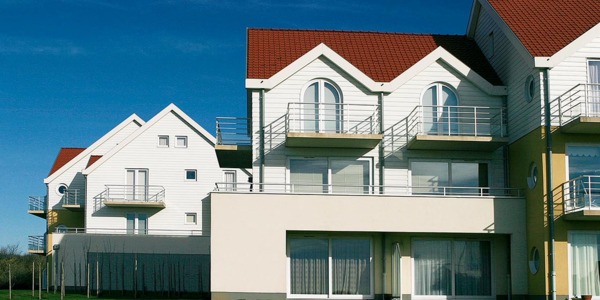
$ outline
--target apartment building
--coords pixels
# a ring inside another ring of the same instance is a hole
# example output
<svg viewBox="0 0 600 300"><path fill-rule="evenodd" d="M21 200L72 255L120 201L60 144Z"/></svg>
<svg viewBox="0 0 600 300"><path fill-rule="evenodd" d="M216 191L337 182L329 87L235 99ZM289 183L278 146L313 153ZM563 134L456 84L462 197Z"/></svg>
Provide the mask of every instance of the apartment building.
<svg viewBox="0 0 600 300"><path fill-rule="evenodd" d="M527 294L526 201L507 181L507 145L510 138L507 130L506 105L507 88L472 38L459 36L307 30L248 29L247 87L249 118L225 119L228 126L219 126L216 150L222 164L233 163L232 157L253 170L253 183L222 184L211 196L211 291L213 299L341 298L345 299L463 297L486 299Z"/></svg>
<svg viewBox="0 0 600 300"><path fill-rule="evenodd" d="M467 34L476 41L501 79L508 88L507 101L509 125L509 153L510 185L524 190L527 204L527 244L529 267L528 273L529 295L535 299L550 296L555 300L585 295L600 296L599 254L600 244L600 205L598 201L600 160L600 127L598 110L600 102L600 7L598 1L530 1L522 0L508 1L475 1Z"/></svg>
<svg viewBox="0 0 600 300"><path fill-rule="evenodd" d="M49 258L50 286L61 286L59 279L64 274L65 286L72 289L85 289L88 284L86 274L90 274L91 290L148 293L169 293L177 296L209 292L210 196L215 182L222 181L225 174L236 174L241 170L220 168L214 150L214 137L172 103L147 122L134 115L123 122L87 149L62 149L50 175L45 181L48 185L47 212L37 213L49 221L44 252Z"/></svg>

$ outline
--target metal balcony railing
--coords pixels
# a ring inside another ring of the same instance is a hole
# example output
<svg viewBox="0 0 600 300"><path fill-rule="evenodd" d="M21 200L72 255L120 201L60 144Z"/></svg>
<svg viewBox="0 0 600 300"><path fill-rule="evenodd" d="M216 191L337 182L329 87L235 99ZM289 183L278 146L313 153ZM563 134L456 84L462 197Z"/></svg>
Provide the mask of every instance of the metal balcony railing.
<svg viewBox="0 0 600 300"><path fill-rule="evenodd" d="M578 84L554 100L550 103L551 119L552 123L562 126L574 119L578 117L600 117L600 84Z"/></svg>
<svg viewBox="0 0 600 300"><path fill-rule="evenodd" d="M165 189L163 186L151 185L106 185L106 189L95 197L95 200L99 200L103 202L108 202L112 201L121 202L164 202L165 196Z"/></svg>
<svg viewBox="0 0 600 300"><path fill-rule="evenodd" d="M65 234L105 234L110 235L114 234L118 235L131 234L146 234L150 235L171 236L199 236L203 235L203 230L181 230L159 229L136 229L134 230L122 228L123 229L109 228L79 228L63 227L61 228L56 228L54 233Z"/></svg>
<svg viewBox="0 0 600 300"><path fill-rule="evenodd" d="M440 186L421 186L365 185L301 184L245 183L247 182L229 182L227 183L216 183L215 191L244 193L251 192L276 193L326 194L373 195L412 196L417 195L443 197L471 196L472 197L494 196L505 197L522 197L520 189L508 188L484 187L462 187Z"/></svg>
<svg viewBox="0 0 600 300"><path fill-rule="evenodd" d="M33 211L46 211L47 196L29 196L28 205L28 210Z"/></svg>
<svg viewBox="0 0 600 300"><path fill-rule="evenodd" d="M78 189L67 189L64 194L62 198L62 201L63 205L77 205L81 206L85 205L85 194L83 193Z"/></svg>
<svg viewBox="0 0 600 300"><path fill-rule="evenodd" d="M506 137L506 109L501 107L461 106L417 106L407 117L385 130L384 142L386 146L403 145L407 144L411 139L418 135L456 136L473 137Z"/></svg>
<svg viewBox="0 0 600 300"><path fill-rule="evenodd" d="M563 198L564 209L565 213L569 213L586 209L589 210L600 210L600 176L581 176L564 183L563 184L563 189L564 193Z"/></svg>
<svg viewBox="0 0 600 300"><path fill-rule="evenodd" d="M216 145L226 145L247 146L251 145L250 131L249 128L251 128L251 120L247 118L225 117L216 117Z"/></svg>
<svg viewBox="0 0 600 300"><path fill-rule="evenodd" d="M315 133L361 134L378 134L380 121L379 116L379 105L332 103L288 103L286 118L286 132Z"/></svg>
<svg viewBox="0 0 600 300"><path fill-rule="evenodd" d="M44 252L45 250L45 237L46 236L43 235L39 236L29 236L28 239L28 250L31 252Z"/></svg>

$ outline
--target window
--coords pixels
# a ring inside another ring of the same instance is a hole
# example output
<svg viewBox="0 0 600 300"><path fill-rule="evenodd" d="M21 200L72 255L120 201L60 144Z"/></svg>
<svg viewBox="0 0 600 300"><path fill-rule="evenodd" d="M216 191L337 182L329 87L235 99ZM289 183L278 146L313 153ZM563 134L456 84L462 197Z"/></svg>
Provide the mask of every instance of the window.
<svg viewBox="0 0 600 300"><path fill-rule="evenodd" d="M58 185L56 189L56 193L60 196L62 196L67 192L68 188L68 186L66 184L62 183Z"/></svg>
<svg viewBox="0 0 600 300"><path fill-rule="evenodd" d="M161 147L169 147L169 136L165 135L159 135L158 138L158 146Z"/></svg>
<svg viewBox="0 0 600 300"><path fill-rule="evenodd" d="M458 134L458 97L453 88L443 83L434 83L425 90L422 97L422 128L423 132L429 134L441 135Z"/></svg>
<svg viewBox="0 0 600 300"><path fill-rule="evenodd" d="M489 241L464 240L413 240L413 259L414 275L413 282L415 295L464 296L491 296L492 292L491 267L491 249Z"/></svg>
<svg viewBox="0 0 600 300"><path fill-rule="evenodd" d="M227 170L223 172L223 178L225 183L225 187L224 187L226 191L236 191L237 185L237 175L235 170Z"/></svg>
<svg viewBox="0 0 600 300"><path fill-rule="evenodd" d="M569 232L570 256L569 262L570 266L571 292L571 296L589 295L600 296L600 275L599 271L600 261L599 257L600 245L600 232Z"/></svg>
<svg viewBox="0 0 600 300"><path fill-rule="evenodd" d="M305 132L317 132L338 133L342 132L342 114L341 105L342 101L341 94L334 84L324 79L318 79L311 82L304 88L303 92L301 108L302 130Z"/></svg>
<svg viewBox="0 0 600 300"><path fill-rule="evenodd" d="M187 148L187 143L188 141L187 136L176 136L176 142L175 147L182 148Z"/></svg>
<svg viewBox="0 0 600 300"><path fill-rule="evenodd" d="M570 197L574 202L569 204L575 208L581 208L585 207L592 208L600 208L600 145L567 145L568 165L568 173L570 181L570 185L569 189L571 194Z"/></svg>
<svg viewBox="0 0 600 300"><path fill-rule="evenodd" d="M535 95L535 82L534 77L533 75L529 75L526 79L525 84L525 91L524 89L525 97L527 102L531 102Z"/></svg>
<svg viewBox="0 0 600 300"><path fill-rule="evenodd" d="M291 186L293 192L322 193L369 193L370 189L371 176L370 169L370 160L365 158L358 159L324 158L291 158L289 161L289 179Z"/></svg>
<svg viewBox="0 0 600 300"><path fill-rule="evenodd" d="M538 175L537 166L535 162L533 162L530 164L529 173L527 179L527 184L529 188L529 189L533 189L535 187L537 183L537 179Z"/></svg>
<svg viewBox="0 0 600 300"><path fill-rule="evenodd" d="M371 241L367 239L339 238L288 238L289 282L288 293L293 297L319 297L328 298L342 295L346 298L373 298L372 279L372 266Z"/></svg>
<svg viewBox="0 0 600 300"><path fill-rule="evenodd" d="M540 257L538 249L535 247L533 247L530 252L529 257L529 269L532 274L536 274L538 272L540 264Z"/></svg>
<svg viewBox="0 0 600 300"><path fill-rule="evenodd" d="M185 224L188 224L193 225L197 224L197 213L186 213L185 216Z"/></svg>
<svg viewBox="0 0 600 300"><path fill-rule="evenodd" d="M126 213L126 234L148 234L148 218L147 214L141 213L136 215L135 213Z"/></svg>
<svg viewBox="0 0 600 300"><path fill-rule="evenodd" d="M416 194L455 194L478 195L482 192L479 188L488 186L488 167L487 163L472 162L444 161L413 161L411 164L411 176L413 191Z"/></svg>
<svg viewBox="0 0 600 300"><path fill-rule="evenodd" d="M127 169L125 192L125 199L131 201L147 201L148 199L148 169Z"/></svg>
<svg viewBox="0 0 600 300"><path fill-rule="evenodd" d="M588 82L589 86L587 94L588 94L588 98L586 101L588 104L587 111L589 116L600 117L600 60L594 59L596 60L588 60Z"/></svg>
<svg viewBox="0 0 600 300"><path fill-rule="evenodd" d="M190 169L185 171L185 180L188 181L196 181L197 179L197 171L194 169Z"/></svg>

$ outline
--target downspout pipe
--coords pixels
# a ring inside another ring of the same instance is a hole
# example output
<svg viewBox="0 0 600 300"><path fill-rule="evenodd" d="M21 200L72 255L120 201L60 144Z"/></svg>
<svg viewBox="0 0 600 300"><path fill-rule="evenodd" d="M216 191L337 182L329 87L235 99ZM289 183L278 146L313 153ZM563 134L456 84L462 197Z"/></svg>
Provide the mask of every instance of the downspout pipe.
<svg viewBox="0 0 600 300"><path fill-rule="evenodd" d="M548 67L542 70L544 89L544 103L545 125L546 146L545 159L546 164L545 173L546 180L547 206L548 234L549 234L548 247L548 263L550 296L548 300L556 300L556 282L555 259L555 246L554 213L553 188L552 177L553 173L552 160L552 147L553 145L551 127L550 102L550 95Z"/></svg>
<svg viewBox="0 0 600 300"><path fill-rule="evenodd" d="M264 104L265 90L261 89L259 93L259 191L261 192L263 191L264 175L265 153L264 147L265 143L264 128Z"/></svg>

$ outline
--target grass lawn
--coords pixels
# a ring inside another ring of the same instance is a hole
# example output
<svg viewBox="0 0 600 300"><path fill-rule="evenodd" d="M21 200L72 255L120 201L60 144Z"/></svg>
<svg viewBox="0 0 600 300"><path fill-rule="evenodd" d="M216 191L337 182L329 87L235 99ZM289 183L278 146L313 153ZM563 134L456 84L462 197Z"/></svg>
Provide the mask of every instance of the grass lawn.
<svg viewBox="0 0 600 300"><path fill-rule="evenodd" d="M35 297L32 297L32 290L12 290L12 299L38 299L38 292L36 289ZM55 295L51 290L49 294L44 290L42 290L42 299L56 299L60 300L61 299L59 290ZM87 299L87 295L75 294L69 294L67 293L64 299L68 299L72 300L79 299ZM0 290L0 299L9 299L9 291L5 289ZM90 296L90 300L92 298L96 299L96 296ZM111 299L109 298L101 298L104 299Z"/></svg>

